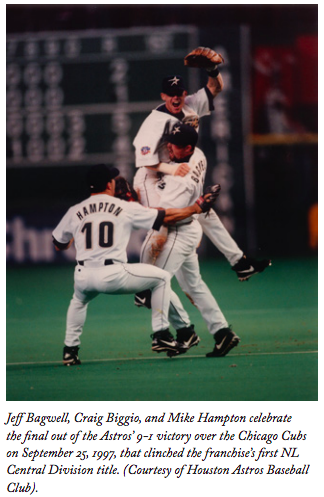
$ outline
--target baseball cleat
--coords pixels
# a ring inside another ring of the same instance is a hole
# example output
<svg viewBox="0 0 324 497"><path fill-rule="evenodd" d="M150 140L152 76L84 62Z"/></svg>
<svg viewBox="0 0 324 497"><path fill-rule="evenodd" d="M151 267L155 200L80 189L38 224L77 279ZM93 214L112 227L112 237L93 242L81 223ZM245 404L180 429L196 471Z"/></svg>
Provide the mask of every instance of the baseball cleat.
<svg viewBox="0 0 324 497"><path fill-rule="evenodd" d="M271 266L271 260L264 259L259 261L255 259L248 257L244 255L232 268L237 274L239 281L246 281L252 276L259 273L264 271L268 266Z"/></svg>
<svg viewBox="0 0 324 497"><path fill-rule="evenodd" d="M179 346L177 342L169 331L170 330L166 329L161 331L156 332L151 335L152 341L152 351L159 352L157 353L164 352L168 352L172 353L172 356L180 354L178 350Z"/></svg>
<svg viewBox="0 0 324 497"><path fill-rule="evenodd" d="M167 353L167 356L170 358L180 355L181 351L180 353L179 350L177 350L171 351L170 349Z"/></svg>
<svg viewBox="0 0 324 497"><path fill-rule="evenodd" d="M200 337L195 333L194 329L194 325L190 325L189 327L183 328L177 330L177 337L178 349L176 354L174 351L168 351L167 353L168 357L172 357L176 355L185 354L192 346L197 346L200 341Z"/></svg>
<svg viewBox="0 0 324 497"><path fill-rule="evenodd" d="M78 353L79 347L77 346L72 347L66 346L65 346L63 350L63 365L67 366L80 365L81 363L80 358L79 360Z"/></svg>
<svg viewBox="0 0 324 497"><path fill-rule="evenodd" d="M223 328L217 331L214 336L215 342L214 350L211 352L206 354L206 357L222 357L228 354L233 347L237 346L241 339L229 328Z"/></svg>
<svg viewBox="0 0 324 497"><path fill-rule="evenodd" d="M189 327L183 328L177 330L177 341L180 346L180 353L184 353L192 347L197 346L200 341L200 337L195 333L194 329L194 325L190 325ZM184 349L184 351L181 350Z"/></svg>
<svg viewBox="0 0 324 497"><path fill-rule="evenodd" d="M151 290L146 290L135 294L134 300L134 304L138 307L146 307L149 309L151 309Z"/></svg>

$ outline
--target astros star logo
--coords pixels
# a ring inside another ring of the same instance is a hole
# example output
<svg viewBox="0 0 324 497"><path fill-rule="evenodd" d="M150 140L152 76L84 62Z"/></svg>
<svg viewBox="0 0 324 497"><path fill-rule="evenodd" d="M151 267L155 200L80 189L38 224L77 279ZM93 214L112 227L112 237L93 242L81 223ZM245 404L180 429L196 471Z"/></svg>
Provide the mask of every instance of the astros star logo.
<svg viewBox="0 0 324 497"><path fill-rule="evenodd" d="M181 127L177 126L173 129L172 134L176 135L175 134L179 132L180 132L180 128Z"/></svg>
<svg viewBox="0 0 324 497"><path fill-rule="evenodd" d="M180 79L175 76L173 78L168 81L171 82L171 86L176 85L177 85L180 80Z"/></svg>

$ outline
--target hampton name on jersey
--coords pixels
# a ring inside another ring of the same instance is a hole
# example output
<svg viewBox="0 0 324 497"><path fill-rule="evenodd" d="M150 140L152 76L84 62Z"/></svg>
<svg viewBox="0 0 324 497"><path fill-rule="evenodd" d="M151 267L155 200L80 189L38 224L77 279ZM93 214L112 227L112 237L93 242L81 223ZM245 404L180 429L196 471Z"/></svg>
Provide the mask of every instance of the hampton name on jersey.
<svg viewBox="0 0 324 497"><path fill-rule="evenodd" d="M73 237L76 250L76 260L99 262L108 258L121 263L127 262L127 256L126 249L132 229L142 228L149 229L156 224L159 229L159 212L154 209L148 209L135 202L128 203L115 197L111 197L104 194L96 194L78 204L71 207L67 212L53 232L54 239L63 245L69 242Z"/></svg>

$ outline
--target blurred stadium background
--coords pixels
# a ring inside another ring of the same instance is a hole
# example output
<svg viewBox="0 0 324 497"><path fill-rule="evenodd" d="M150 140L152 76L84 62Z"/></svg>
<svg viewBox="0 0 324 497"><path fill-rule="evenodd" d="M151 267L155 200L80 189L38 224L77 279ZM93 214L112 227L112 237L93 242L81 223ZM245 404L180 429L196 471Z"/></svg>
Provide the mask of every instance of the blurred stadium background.
<svg viewBox="0 0 324 497"><path fill-rule="evenodd" d="M183 57L197 45L209 46L224 55L225 63L221 70L226 89L217 97L212 117L203 118L199 144L208 158L208 182L218 182L223 186L216 209L227 228L243 250L258 257L265 256L275 260L273 267L242 292L221 255L205 238L200 250L203 274L223 307L239 314L242 328L250 307L255 308L246 324L247 336L246 352L250 353L257 342L262 353L278 349L283 330L292 350L316 351L318 211L318 115L317 60L318 32L317 5L174 5L7 5L7 298L8 307L7 361L12 364L33 361L60 360L66 310L72 290L73 250L57 254L52 245L51 232L69 207L87 195L83 178L88 165L100 162L115 164L129 180L135 171L132 141L143 119L158 104L162 77L171 73L182 74L191 93L199 89L207 81L206 72L183 67ZM290 381L285 371L274 377L280 368L276 362L271 375L273 392L263 398L276 399L276 387L281 385L280 399L314 399L316 395L316 364L303 366L310 373L309 381L303 377L303 393L298 398L299 376ZM18 367L18 377L11 373L8 377L11 399L72 398L60 391L54 394L44 382L41 391L11 390L30 377ZM121 345L99 349L90 342L90 356L121 356ZM129 247L130 261L137 261L143 232L135 233ZM216 289L210 259L217 263L222 277L233 280ZM146 314L142 328L145 335L139 349L146 347L149 318ZM98 315L105 321L106 307L93 303ZM134 323L138 316L132 308L130 312ZM143 399L134 389L132 398ZM26 339L25 348L15 346ZM262 315L258 308L269 309ZM268 342L263 350L262 339Z"/></svg>
<svg viewBox="0 0 324 497"><path fill-rule="evenodd" d="M215 101L215 113L202 120L201 145L209 161L209 181L221 183L223 189L216 209L226 226L242 248L250 252L289 256L313 253L317 248L317 13L317 5L202 6L198 8L184 5L164 6L126 5L122 6L86 5L7 5L7 256L10 263L34 263L55 262L56 255L51 244L51 231L69 206L84 196L84 166L102 161L115 164L130 180L134 173L133 137L145 117L159 102L161 77L172 72L183 74L191 93L207 82L205 72L183 67L183 56L197 45L211 46L224 55L226 63L222 69L226 89ZM130 256L136 255L139 244L137 238L130 247ZM208 256L212 250L206 243L201 250ZM62 258L74 256L67 253Z"/></svg>

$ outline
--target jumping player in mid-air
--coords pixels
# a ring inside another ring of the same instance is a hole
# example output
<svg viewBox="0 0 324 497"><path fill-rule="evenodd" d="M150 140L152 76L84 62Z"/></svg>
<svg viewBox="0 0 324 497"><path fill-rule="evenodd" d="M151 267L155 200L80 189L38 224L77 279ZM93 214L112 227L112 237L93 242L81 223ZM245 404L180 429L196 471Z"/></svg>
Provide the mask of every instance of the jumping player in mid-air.
<svg viewBox="0 0 324 497"><path fill-rule="evenodd" d="M213 109L213 100L223 89L224 85L222 77L218 67L223 61L221 55L209 49L199 49L193 50L194 60L198 59L198 54L206 55L207 63L203 63L200 67L207 67L208 79L206 86L193 95L188 95L182 77L178 75L171 75L163 79L161 97L164 103L152 111L142 124L133 142L135 149L135 159L137 171L134 180L134 187L138 193L142 205L154 207L158 205L158 195L156 195L156 186L160 173L183 176L188 171L182 163L182 169L176 169L169 164L169 153L166 140L174 124L180 121L193 126L198 131L199 119L210 114ZM216 247L227 259L241 282L247 280L252 276L264 270L270 264L270 260L259 261L251 257L247 257L232 238L215 212L211 210L209 217L199 216L199 221L204 232Z"/></svg>

